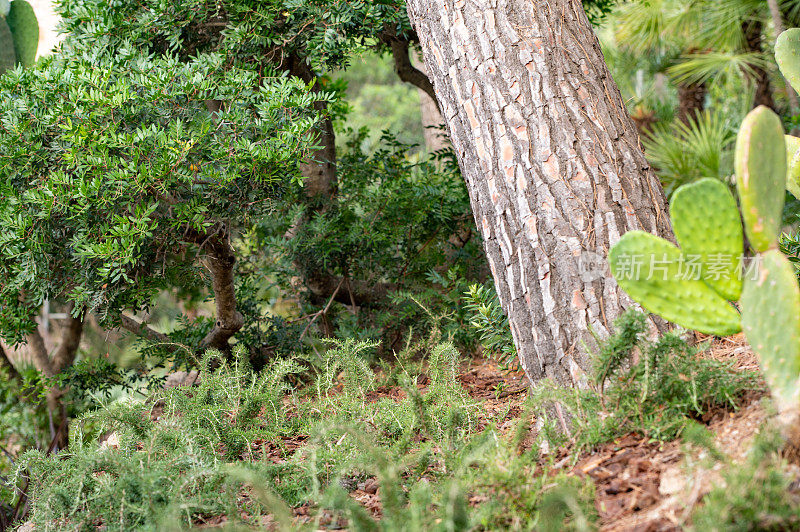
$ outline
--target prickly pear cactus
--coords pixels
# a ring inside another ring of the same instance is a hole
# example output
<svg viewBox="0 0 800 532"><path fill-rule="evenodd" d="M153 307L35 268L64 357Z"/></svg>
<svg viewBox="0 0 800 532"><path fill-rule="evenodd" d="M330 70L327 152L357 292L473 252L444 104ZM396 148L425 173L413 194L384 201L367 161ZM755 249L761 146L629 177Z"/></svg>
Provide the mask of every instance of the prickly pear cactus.
<svg viewBox="0 0 800 532"><path fill-rule="evenodd" d="M735 168L737 180L737 186L746 232L751 245L757 251L762 252L776 245L780 227L787 173L786 168L787 162L785 136L780 118L766 106L759 106L745 117L737 137L735 157Z"/></svg>
<svg viewBox="0 0 800 532"><path fill-rule="evenodd" d="M684 327L720 335L735 332L741 327L757 356L780 412L790 419L795 435L800 412L800 290L792 263L776 248L786 187L800 199L800 139L784 135L780 117L762 105L749 113L743 122L737 138L735 159L737 187L745 230L752 247L757 251L756 263L744 276L743 288L737 264L722 264L725 282L708 277L712 254L740 256L742 251L742 230L733 198L722 183L705 180L680 188L673 197L670 208L675 234L682 250L659 237L638 231L627 233L610 251L609 260L613 274L622 288L646 309ZM796 89L800 87L800 28L782 33L776 46L776 56L782 71ZM668 264L661 276L630 275L630 262L622 258L637 256L646 262L660 259ZM679 275L679 263L692 254L701 257L702 271L699 280L687 280ZM735 300L740 296L741 317L726 300ZM800 435L792 440L800 450Z"/></svg>
<svg viewBox="0 0 800 532"><path fill-rule="evenodd" d="M800 397L800 291L792 265L779 250L770 250L760 255L756 278L746 280L741 300L743 329L750 344L757 355L765 377L780 410L796 406Z"/></svg>
<svg viewBox="0 0 800 532"><path fill-rule="evenodd" d="M13 36L14 49L17 62L27 67L34 64L38 47L39 35L39 25L34 11L31 5L25 0L13 0L10 4L10 8L6 20Z"/></svg>
<svg viewBox="0 0 800 532"><path fill-rule="evenodd" d="M778 38L775 45L775 59L783 75L796 91L800 91L800 28L792 28L783 32Z"/></svg>
<svg viewBox="0 0 800 532"><path fill-rule="evenodd" d="M687 275L685 258L679 249L666 240L642 231L632 231L625 234L612 248L609 254L609 262L612 273L620 286L636 301L649 311L684 327L711 334L728 335L741 331L739 314L728 302L704 282L691 273Z"/></svg>
<svg viewBox="0 0 800 532"><path fill-rule="evenodd" d="M685 257L689 260L696 260L700 267L701 279L710 287L726 300L737 301L742 291L742 282L739 270L744 245L739 213L735 200L725 184L716 179L706 178L695 183L684 186L674 193L670 206L670 213L676 238Z"/></svg>
<svg viewBox="0 0 800 532"><path fill-rule="evenodd" d="M6 70L14 67L16 62L16 56L13 43L13 37L9 28L5 20L0 16L0 74Z"/></svg>
<svg viewBox="0 0 800 532"><path fill-rule="evenodd" d="M800 138L789 135L785 136L787 156L787 176L786 187L796 198L800 199Z"/></svg>

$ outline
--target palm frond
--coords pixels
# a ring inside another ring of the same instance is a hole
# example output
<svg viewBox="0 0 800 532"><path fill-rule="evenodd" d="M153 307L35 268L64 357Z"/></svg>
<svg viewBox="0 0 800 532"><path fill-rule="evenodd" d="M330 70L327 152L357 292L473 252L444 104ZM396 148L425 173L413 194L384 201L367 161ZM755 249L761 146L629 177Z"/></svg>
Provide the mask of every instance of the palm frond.
<svg viewBox="0 0 800 532"><path fill-rule="evenodd" d="M706 177L716 178L725 180L733 173L732 150L736 135L731 123L721 114L706 111L689 119L687 123L677 121L670 124L656 124L651 132L643 140L646 155L651 164L655 167L668 195L682 184Z"/></svg>
<svg viewBox="0 0 800 532"><path fill-rule="evenodd" d="M784 16L787 27L791 27L800 25L800 0L782 0L779 5Z"/></svg>
<svg viewBox="0 0 800 532"><path fill-rule="evenodd" d="M674 20L674 16L686 14L686 4L691 3L686 0L638 0L622 4L618 9L616 15L616 36L619 42L625 43L625 47L640 53L665 52L671 49L680 49L684 47L684 41L691 40L692 27L699 19L696 12L691 12L692 21L688 18L682 17L684 24L677 24Z"/></svg>
<svg viewBox="0 0 800 532"><path fill-rule="evenodd" d="M696 36L700 49L709 49L724 52L734 52L743 51L745 44L745 38L743 30L743 25L748 22L756 20L767 20L769 15L767 5L763 0L696 0L697 8L704 11L703 21L700 30Z"/></svg>
<svg viewBox="0 0 800 532"><path fill-rule="evenodd" d="M710 52L706 53L693 53L683 55L677 63L666 70L675 82L697 84L712 81L721 81L730 76L749 77L753 75L755 68L761 68L765 70L773 69L773 64L765 53L755 52L736 53L732 52Z"/></svg>

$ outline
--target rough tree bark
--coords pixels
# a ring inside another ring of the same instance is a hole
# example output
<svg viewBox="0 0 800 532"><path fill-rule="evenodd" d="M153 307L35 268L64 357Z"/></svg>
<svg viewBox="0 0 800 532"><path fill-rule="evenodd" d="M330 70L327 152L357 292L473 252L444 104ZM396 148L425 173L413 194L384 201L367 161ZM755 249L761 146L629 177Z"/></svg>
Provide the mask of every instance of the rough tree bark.
<svg viewBox="0 0 800 532"><path fill-rule="evenodd" d="M500 301L507 314L523 368L532 382L547 376L564 385L581 384L591 358L583 346L595 344L590 330L606 336L613 321L631 302L605 270L598 275L581 274L581 263L588 257L605 260L608 249L625 231L640 229L672 239L664 195L643 154L635 128L606 65L598 43L579 0L407 0L409 14L417 32L431 79L467 184L476 221L481 232Z"/></svg>

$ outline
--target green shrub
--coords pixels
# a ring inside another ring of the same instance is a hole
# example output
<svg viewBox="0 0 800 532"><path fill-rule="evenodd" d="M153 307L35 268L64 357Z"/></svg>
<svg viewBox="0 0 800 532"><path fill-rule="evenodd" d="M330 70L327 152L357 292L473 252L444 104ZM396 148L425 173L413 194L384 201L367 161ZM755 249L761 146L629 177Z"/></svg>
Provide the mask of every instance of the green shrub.
<svg viewBox="0 0 800 532"><path fill-rule="evenodd" d="M493 287L472 284L469 288L464 297L466 309L471 313L470 325L479 336L480 343L488 353L506 365L514 365L518 363L517 355L507 317L505 316Z"/></svg>
<svg viewBox="0 0 800 532"><path fill-rule="evenodd" d="M535 387L531 398L532 406L546 413L542 435L553 443L564 442L566 436L559 430L557 422L544 406L553 402L559 402L570 416L574 456L601 443L632 432L655 439L667 441L678 437L686 426L712 408L736 408L738 399L743 393L761 386L757 373L737 371L732 364L703 357L701 353L705 346L691 346L676 333L669 333L653 341L647 341L645 315L634 311L629 311L615 321L615 334L601 342L594 371L591 390L567 389L544 383ZM633 359L634 352L638 353L638 360Z"/></svg>

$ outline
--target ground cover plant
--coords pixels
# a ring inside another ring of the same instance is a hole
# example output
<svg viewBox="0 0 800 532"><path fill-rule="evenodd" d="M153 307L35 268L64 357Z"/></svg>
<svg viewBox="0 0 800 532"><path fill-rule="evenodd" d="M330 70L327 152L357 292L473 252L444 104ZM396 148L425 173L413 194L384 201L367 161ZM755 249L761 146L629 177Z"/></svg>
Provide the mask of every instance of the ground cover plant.
<svg viewBox="0 0 800 532"><path fill-rule="evenodd" d="M55 29L41 2L0 0L0 172L0 530L177 530L217 527L230 530L791 530L797 528L800 505L798 394L800 275L798 127L800 108L800 3L795 0L541 0L437 0L221 0L53 1L62 37L53 51L40 46Z"/></svg>
<svg viewBox="0 0 800 532"><path fill-rule="evenodd" d="M373 370L369 364L375 344L350 340L333 342L322 359L310 365L302 360L279 360L259 371L251 369L246 349L237 348L231 361L215 350L206 353L197 383L157 390L145 399L112 401L79 418L71 435L69 450L53 457L34 450L20 457L17 472L30 480L31 523L42 530L81 530L94 525L116 529L157 529L213 523L259 527L275 521L299 529L342 525L358 530L499 530L508 528L589 529L597 519L591 481L553 467L556 447L565 443L556 437L549 440L551 452L543 455L541 443L551 430L532 431L531 416L539 402L559 399L573 415L576 459L582 451L631 432L665 440L678 436L692 420L714 407L735 408L743 392L753 387L755 376L702 357L675 335L651 344L643 343L644 315L631 313L617 324L618 333L605 342L593 380L604 393L586 392L572 398L546 385L529 401L517 401L518 419L504 407L493 413L485 411L485 399L463 384L464 359L451 343L432 337L408 345L396 357L406 362L394 378ZM638 345L647 357L631 366L628 356Z"/></svg>

